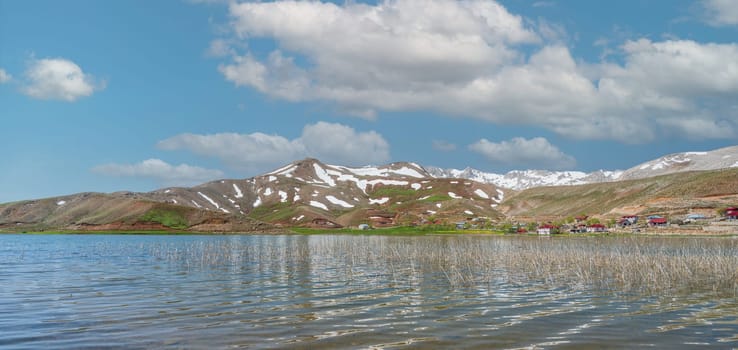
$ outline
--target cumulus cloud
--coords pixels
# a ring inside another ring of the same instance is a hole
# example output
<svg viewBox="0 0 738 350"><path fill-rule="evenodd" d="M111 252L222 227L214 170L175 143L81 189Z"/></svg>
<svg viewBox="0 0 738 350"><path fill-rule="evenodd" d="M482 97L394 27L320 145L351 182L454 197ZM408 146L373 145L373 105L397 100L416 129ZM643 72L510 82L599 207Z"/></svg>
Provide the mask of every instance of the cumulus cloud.
<svg viewBox="0 0 738 350"><path fill-rule="evenodd" d="M2 84L8 82L12 80L12 76L4 70L5 69L0 68L0 84Z"/></svg>
<svg viewBox="0 0 738 350"><path fill-rule="evenodd" d="M303 144L308 155L331 162L348 165L361 165L382 163L390 160L389 145L385 139L375 131L357 132L352 128L341 124L322 122L305 126L299 142Z"/></svg>
<svg viewBox="0 0 738 350"><path fill-rule="evenodd" d="M352 128L341 124L320 122L305 126L300 137L291 140L279 135L269 135L261 133L242 134L234 133L222 133L206 135L188 134L181 134L159 142L157 146L165 150L186 150L202 156L215 157L234 168L256 171L266 170L304 157L313 157L323 161L347 165L362 165L385 162L390 159L389 144L381 135L373 131L359 132Z"/></svg>
<svg viewBox="0 0 738 350"><path fill-rule="evenodd" d="M541 137L526 139L521 137L517 137L510 140L497 143L492 142L486 139L482 139L473 144L469 145L470 150L480 154L490 161L507 165L524 166L528 166L537 168L556 169L570 169L575 167L576 163L575 159L571 156L564 153L546 139Z"/></svg>
<svg viewBox="0 0 738 350"><path fill-rule="evenodd" d="M139 177L152 179L169 186L187 186L213 180L223 176L223 172L219 170L202 168L185 164L175 165L171 165L159 159L148 159L139 163L131 164L119 164L113 163L96 166L92 170L94 172L110 176L129 177Z"/></svg>
<svg viewBox="0 0 738 350"><path fill-rule="evenodd" d="M738 6L734 0L703 0L702 3L706 11L706 19L709 24L716 26L723 26L738 25Z"/></svg>
<svg viewBox="0 0 738 350"><path fill-rule="evenodd" d="M92 76L83 72L81 68L76 64L69 60L61 58L53 58L51 59L34 59L30 62L29 67L25 73L25 77L26 81L22 91L29 96L39 99L43 99L62 100L72 102L80 98L92 95L94 92L103 88L103 86L96 84Z"/></svg>
<svg viewBox="0 0 738 350"><path fill-rule="evenodd" d="M526 20L493 1L411 0L382 1L376 4L283 1L231 3L229 9L233 37L227 40L246 42L259 37L274 40L276 49L264 57L250 51L232 52L218 67L224 78L236 85L251 88L273 97L290 101L317 101L335 103L342 111L362 111L359 115L374 117L378 111L407 111L428 110L451 116L464 116L496 123L539 126L576 139L611 139L626 142L648 142L659 136L690 132L678 120L701 120L703 125L720 125L729 132L698 132L701 138L734 137L737 117L734 107L738 96L738 49L736 44L703 43L687 40L652 41L643 39L626 42L609 55L618 61L589 63L573 56L568 48L559 43L567 37L562 27L543 21Z"/></svg>

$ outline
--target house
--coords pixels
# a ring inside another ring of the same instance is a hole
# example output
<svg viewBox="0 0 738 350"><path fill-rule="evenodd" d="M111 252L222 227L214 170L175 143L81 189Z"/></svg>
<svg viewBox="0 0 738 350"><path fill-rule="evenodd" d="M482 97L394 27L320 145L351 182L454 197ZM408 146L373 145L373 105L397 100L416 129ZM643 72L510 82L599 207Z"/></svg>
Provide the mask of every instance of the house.
<svg viewBox="0 0 738 350"><path fill-rule="evenodd" d="M540 235L548 235L554 233L556 233L558 227L548 224L545 225L539 226L537 229L537 233Z"/></svg>
<svg viewBox="0 0 738 350"><path fill-rule="evenodd" d="M638 219L638 216L632 215L628 215L630 216L624 216L618 221L618 225L623 227L627 226L631 226L637 223Z"/></svg>
<svg viewBox="0 0 738 350"><path fill-rule="evenodd" d="M371 229L370 225L366 224L359 224L358 227L359 230L367 230Z"/></svg>
<svg viewBox="0 0 738 350"><path fill-rule="evenodd" d="M456 222L455 225L456 229L465 229L466 227L466 222Z"/></svg>
<svg viewBox="0 0 738 350"><path fill-rule="evenodd" d="M734 207L730 207L726 209L726 213L725 215L726 219L731 220L738 220L738 208Z"/></svg>
<svg viewBox="0 0 738 350"><path fill-rule="evenodd" d="M690 214L685 218L692 220L701 220L706 219L706 216L702 214Z"/></svg>
<svg viewBox="0 0 738 350"><path fill-rule="evenodd" d="M569 229L569 233L581 233L586 232L586 229L587 225L583 223L581 223L576 225L575 225Z"/></svg>
<svg viewBox="0 0 738 350"><path fill-rule="evenodd" d="M658 227L662 227L667 225L668 223L667 219L662 217L654 217L648 221L648 224L651 226Z"/></svg>
<svg viewBox="0 0 738 350"><path fill-rule="evenodd" d="M587 232L594 232L598 233L605 232L607 231L607 227L605 225L597 223L598 224L594 224L587 226L586 231Z"/></svg>
<svg viewBox="0 0 738 350"><path fill-rule="evenodd" d="M693 222L707 219L705 215L699 214L690 214L686 216L685 222Z"/></svg>

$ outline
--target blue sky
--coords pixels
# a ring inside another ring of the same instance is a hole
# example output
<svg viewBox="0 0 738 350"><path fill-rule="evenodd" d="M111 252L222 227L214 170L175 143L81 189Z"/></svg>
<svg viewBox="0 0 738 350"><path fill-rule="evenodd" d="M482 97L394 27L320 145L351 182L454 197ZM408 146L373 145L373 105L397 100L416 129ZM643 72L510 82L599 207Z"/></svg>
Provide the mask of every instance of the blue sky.
<svg viewBox="0 0 738 350"><path fill-rule="evenodd" d="M100 1L0 1L0 144L4 159L0 174L0 202L84 192L145 191L172 185L191 185L219 178L248 178L304 157L353 166L403 161L453 168L473 167L494 172L522 169L578 170L623 169L668 153L713 149L738 144L738 5L732 0L568 1L420 1L354 2Z"/></svg>

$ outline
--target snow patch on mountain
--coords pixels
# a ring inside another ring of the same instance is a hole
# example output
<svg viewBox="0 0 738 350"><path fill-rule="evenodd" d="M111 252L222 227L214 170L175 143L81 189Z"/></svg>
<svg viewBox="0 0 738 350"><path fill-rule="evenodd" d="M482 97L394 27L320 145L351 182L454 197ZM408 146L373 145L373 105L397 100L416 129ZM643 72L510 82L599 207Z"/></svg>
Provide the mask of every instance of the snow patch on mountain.
<svg viewBox="0 0 738 350"><path fill-rule="evenodd" d="M314 207L322 209L327 211L328 209L326 205L320 202L316 201L310 201L310 203L309 204Z"/></svg>
<svg viewBox="0 0 738 350"><path fill-rule="evenodd" d="M242 198L243 196L243 194L240 188L239 188L236 183L232 184L235 191L236 191L235 198Z"/></svg>
<svg viewBox="0 0 738 350"><path fill-rule="evenodd" d="M390 198L388 197L382 197L384 198L376 199L369 199L369 203L372 204L380 204L380 205L385 203L389 201Z"/></svg>
<svg viewBox="0 0 738 350"><path fill-rule="evenodd" d="M353 205L348 203L331 195L327 195L325 198L330 202L333 204L341 206L345 208L352 208L355 206Z"/></svg>
<svg viewBox="0 0 738 350"><path fill-rule="evenodd" d="M199 195L210 203L217 209L221 209L220 205L209 197L201 192L197 192L198 196Z"/></svg>
<svg viewBox="0 0 738 350"><path fill-rule="evenodd" d="M314 163L313 166L315 171L315 175L324 183L331 187L335 187L336 185L335 181L334 180L326 171L326 170L316 163Z"/></svg>

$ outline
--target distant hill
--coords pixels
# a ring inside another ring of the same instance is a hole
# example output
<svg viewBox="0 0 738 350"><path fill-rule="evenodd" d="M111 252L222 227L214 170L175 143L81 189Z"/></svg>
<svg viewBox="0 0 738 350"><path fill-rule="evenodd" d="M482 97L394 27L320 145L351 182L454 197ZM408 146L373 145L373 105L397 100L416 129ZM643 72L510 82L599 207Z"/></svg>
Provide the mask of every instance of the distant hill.
<svg viewBox="0 0 738 350"><path fill-rule="evenodd" d="M560 217L583 214L615 217L623 215L649 215L653 214L672 215L680 215L695 212L714 215L717 208L738 204L738 167L720 170L681 172L642 179L572 186L539 187L526 190L513 194L501 205L500 210L508 216L540 218L549 217Z"/></svg>

